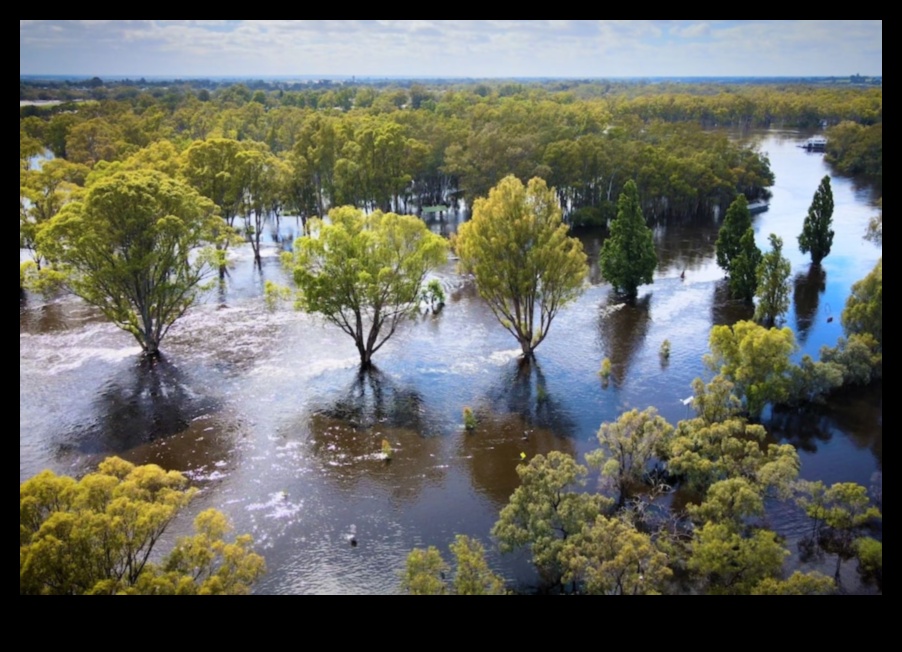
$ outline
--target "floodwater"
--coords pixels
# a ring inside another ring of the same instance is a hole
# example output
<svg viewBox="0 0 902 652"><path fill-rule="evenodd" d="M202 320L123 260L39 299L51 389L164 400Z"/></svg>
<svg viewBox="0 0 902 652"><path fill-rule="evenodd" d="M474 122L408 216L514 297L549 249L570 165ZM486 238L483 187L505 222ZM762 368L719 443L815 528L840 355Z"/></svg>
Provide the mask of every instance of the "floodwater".
<svg viewBox="0 0 902 652"><path fill-rule="evenodd" d="M424 314L404 326L376 355L377 373L359 377L356 350L350 338L315 317L284 308L268 312L262 296L265 279L289 283L278 261L279 241L290 241L298 228L295 218L284 218L264 250L263 272L253 269L250 246L236 248L229 279L175 325L164 342L165 361L150 370L141 366L137 343L77 299L28 297L20 306L20 482L45 468L79 475L110 454L186 472L202 491L169 536L187 531L194 514L210 506L225 511L239 532L251 532L269 570L256 586L258 593L396 593L405 558L412 547L436 545L445 553L456 532L478 537L488 546L490 563L515 586L529 591L536 577L523 556L500 555L490 544L489 531L517 483L516 467L521 458L558 449L580 457L594 448L597 428L623 411L653 405L672 423L689 415L683 403L696 376L708 377L701 361L711 326L750 317L748 309L727 301L722 273L713 259L718 224L712 218L655 228L659 265L653 285L642 287L636 307L619 305L596 269L601 234L581 233L592 264L588 287L578 302L561 312L537 353L539 362L524 375L517 364L518 348L451 262L435 273L450 297L440 315ZM829 171L821 156L796 148L803 135L772 131L758 137L758 147L769 154L776 179L770 210L754 217L757 243L765 250L769 233L780 235L792 265L795 297L785 322L796 331L801 353L813 354L841 336L840 314L851 284L868 273L881 255L880 247L861 239L868 220L875 212L871 191L845 178L833 178L835 240L821 275L812 275L796 239L819 180ZM842 395L825 407L766 416L773 437L799 446L803 478L859 482L882 496L882 387ZM787 538L791 567L833 569L831 559L801 562L795 548L809 525L795 507L774 505L768 523ZM452 232L461 216L452 213L429 223L436 232ZM480 424L474 433L464 431L461 412L466 405L474 408ZM613 362L612 380L604 389L596 372L604 356ZM843 584L860 592L853 561L844 565ZM672 356L663 366L657 352L664 338L671 341ZM379 456L383 438L395 449L391 463Z"/></svg>

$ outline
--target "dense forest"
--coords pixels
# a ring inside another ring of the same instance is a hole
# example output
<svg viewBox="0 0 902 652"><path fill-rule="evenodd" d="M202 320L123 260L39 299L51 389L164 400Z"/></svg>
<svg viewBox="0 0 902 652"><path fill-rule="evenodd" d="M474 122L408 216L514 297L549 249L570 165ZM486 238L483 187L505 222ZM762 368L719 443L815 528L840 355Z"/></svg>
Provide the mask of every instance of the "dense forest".
<svg viewBox="0 0 902 652"><path fill-rule="evenodd" d="M474 206L482 213L499 184L513 188L537 177L547 182L548 199L521 203L552 206L561 232L585 225L620 234L623 215L643 226L700 218L726 218L738 263L717 260L731 280L731 293L750 303L756 288L735 287L743 268L754 284L768 282L761 261L781 267L780 240L772 235L770 253L755 251L747 202L768 199L775 180L766 154L744 145L734 134L764 126L827 131L827 158L839 173L861 175L882 188L882 87L867 85L550 82L383 82L106 82L97 78L80 82L20 80L20 246L32 255L20 268L20 287L47 291L65 282L64 273L81 265L101 281L78 292L154 354L164 332L191 305L200 286L200 264L224 271L229 250L245 238L259 266L265 222L298 215L308 236L369 230L393 245L392 212L412 214ZM772 444L758 418L766 405L796 405L821 400L842 386L867 384L882 377L882 262L855 286L841 318L846 338L822 350L819 360L790 361L796 347L793 331L742 321L712 328L705 363L714 380L693 384L692 417L671 425L651 409L630 411L598 430L599 449L587 457L588 469L563 451L537 455L518 467L521 482L491 532L503 551L527 550L548 592L623 594L683 592L780 594L835 592L835 579L816 573L781 576L786 551L765 520L765 503L795 501L812 520L809 545L837 554L836 579L843 561L857 557L862 574L882 582L882 543L865 535L880 514L857 484L798 483L799 459L794 446ZM460 536L451 547L454 570L434 547L412 551L401 584L410 593L503 593L507 587L488 567L482 543ZM162 294L138 298L146 312L161 311L148 335L115 297L130 292L118 269L103 269L79 252L119 231L153 269L179 270L180 280ZM334 285L314 284L305 266L316 251L309 240L298 240L293 278L305 288L309 310L335 315ZM85 228L94 213L133 211L131 195L141 193L161 204L128 223L100 222L95 232ZM373 244L336 235L350 253L333 267L348 272L350 287L381 275L352 266L358 253ZM810 218L822 217L821 240L828 234L833 208L827 176L810 208ZM262 572L262 560L250 557L249 539L241 538L241 561L249 567L233 592L244 592ZM652 274L642 269L618 284L611 270L604 277L631 296ZM403 225L435 250L426 259L445 260L445 243L433 244L420 224ZM403 303L418 305L428 267L420 267ZM681 509L661 509L656 499L677 485L683 492ZM158 576L153 592L176 592L177 576ZM589 467L600 473L604 492L583 489ZM99 592L121 590L123 585L89 578L84 585ZM462 261L478 249L466 227L462 232ZM151 238L153 220L161 211L172 224ZM882 212L871 226L870 237L882 243ZM215 590L191 585L184 592L228 592L217 578ZM829 242L811 254L814 267L829 253ZM211 247L189 263L188 251L202 242ZM32 504L29 526L34 537L42 529ZM580 287L585 265L581 247L575 276ZM787 293L788 261L785 275L772 282ZM33 577L27 592L48 592ZM523 341L538 344L548 326ZM601 256L631 264L630 254Z"/></svg>

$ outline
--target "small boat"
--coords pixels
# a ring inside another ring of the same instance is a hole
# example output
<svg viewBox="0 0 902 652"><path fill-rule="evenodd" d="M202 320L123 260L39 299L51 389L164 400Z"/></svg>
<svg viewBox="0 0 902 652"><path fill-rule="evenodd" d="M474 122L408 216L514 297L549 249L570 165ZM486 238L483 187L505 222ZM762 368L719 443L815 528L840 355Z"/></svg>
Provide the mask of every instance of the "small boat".
<svg viewBox="0 0 902 652"><path fill-rule="evenodd" d="M750 202L747 207L750 214L754 215L769 210L769 203L765 200L760 199Z"/></svg>
<svg viewBox="0 0 902 652"><path fill-rule="evenodd" d="M822 152L826 150L827 139L823 136L813 136L800 146L810 152Z"/></svg>

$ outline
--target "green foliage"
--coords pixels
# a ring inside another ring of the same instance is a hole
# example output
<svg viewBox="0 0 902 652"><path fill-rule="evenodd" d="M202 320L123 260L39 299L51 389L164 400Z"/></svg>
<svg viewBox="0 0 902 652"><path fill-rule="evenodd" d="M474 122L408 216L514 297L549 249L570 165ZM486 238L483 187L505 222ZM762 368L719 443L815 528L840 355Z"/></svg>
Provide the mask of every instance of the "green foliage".
<svg viewBox="0 0 902 652"><path fill-rule="evenodd" d="M630 180L626 184L618 200L617 216L611 223L609 236L604 242L598 258L602 274L616 289L631 298L635 298L639 284L653 283L653 275L657 265L657 257L654 246L653 234L646 224L639 201L638 190L634 181Z"/></svg>
<svg viewBox="0 0 902 652"><path fill-rule="evenodd" d="M41 268L42 258L35 252L38 230L55 216L65 204L78 197L88 170L86 166L68 162L64 159L52 159L43 162L37 169L28 168L20 171L20 247L31 250L39 272Z"/></svg>
<svg viewBox="0 0 902 652"><path fill-rule="evenodd" d="M843 385L847 371L843 365L830 361L814 361L810 356L806 354L799 365L795 365L790 368L788 398L788 404L816 403L823 402L826 396L835 389Z"/></svg>
<svg viewBox="0 0 902 652"><path fill-rule="evenodd" d="M831 229L834 204L829 175L825 175L818 186L804 222L802 233L798 237L800 252L811 254L812 265L818 265L830 252L835 231Z"/></svg>
<svg viewBox="0 0 902 652"><path fill-rule="evenodd" d="M748 202L744 194L739 194L728 208L715 245L716 259L719 266L728 274L732 275L732 268L733 262L743 249L741 241L744 235L752 228L751 215L748 209Z"/></svg>
<svg viewBox="0 0 902 652"><path fill-rule="evenodd" d="M844 175L864 174L873 176L882 177L882 122L868 125L858 124L850 120L845 120L827 130L827 149L825 157L828 161L835 165L837 170Z"/></svg>
<svg viewBox="0 0 902 652"><path fill-rule="evenodd" d="M731 294L734 298L742 300L748 303L752 302L758 287L758 268L762 261L762 255L755 242L753 229L749 227L740 239L738 252L731 261L729 272L729 285Z"/></svg>
<svg viewBox="0 0 902 652"><path fill-rule="evenodd" d="M664 360L669 359L671 351L671 344L669 339L665 339L661 344L659 351L659 356Z"/></svg>
<svg viewBox="0 0 902 652"><path fill-rule="evenodd" d="M867 229L865 238L879 245L882 245L882 197L877 202L879 209L879 213L870 219Z"/></svg>
<svg viewBox="0 0 902 652"><path fill-rule="evenodd" d="M612 502L602 496L583 493L577 490L583 484L587 470L569 455L553 450L547 457L538 454L526 464L521 464L516 468L521 482L504 508L491 532L498 541L502 552L509 552L524 547L531 549L534 563L547 582L560 585L567 570L567 561L561 557L568 538L582 531L585 524L593 522Z"/></svg>
<svg viewBox="0 0 902 652"><path fill-rule="evenodd" d="M876 540L870 537L863 537L855 540L854 545L857 557L859 561L859 567L862 573L867 576L882 576L882 542Z"/></svg>
<svg viewBox="0 0 902 652"><path fill-rule="evenodd" d="M857 385L864 385L882 376L882 353L876 339L869 333L851 334L848 340L839 337L836 347L822 347L820 353L821 361L826 364L834 364L842 371L842 384Z"/></svg>
<svg viewBox="0 0 902 652"><path fill-rule="evenodd" d="M848 335L869 333L876 341L882 352L882 257L870 273L863 279L853 284L850 295L842 313L842 325Z"/></svg>
<svg viewBox="0 0 902 652"><path fill-rule="evenodd" d="M370 366L372 357L395 332L399 324L413 314L418 306L423 282L428 272L446 260L447 242L429 231L425 224L415 217L377 211L368 215L350 206L330 210L329 221L311 219L309 233L296 241L292 263L295 282L301 293L300 304L305 310L319 314L354 339L363 366Z"/></svg>
<svg viewBox="0 0 902 652"><path fill-rule="evenodd" d="M214 205L187 186L159 172L137 171L117 173L100 179L88 188L83 200L69 203L38 232L38 251L68 277L68 285L74 293L99 308L108 319L134 336L147 356L157 356L160 342L173 323L194 303L212 266L212 253L197 249L213 240L226 227L216 215Z"/></svg>
<svg viewBox="0 0 902 652"><path fill-rule="evenodd" d="M404 571L402 575L402 588L412 595L440 595L446 593L446 586L443 578L448 569L447 563L443 560L440 552L433 545L426 549L414 549L408 554Z"/></svg>
<svg viewBox="0 0 902 652"><path fill-rule="evenodd" d="M765 530L758 530L748 537L743 536L729 524L709 522L695 531L688 567L702 579L710 594L748 594L765 579L777 577L781 572L783 561L790 553L778 543L776 533Z"/></svg>
<svg viewBox="0 0 902 652"><path fill-rule="evenodd" d="M606 356L602 361L599 372L598 373L601 378L606 381L610 378L612 371L612 365L611 360Z"/></svg>
<svg viewBox="0 0 902 652"><path fill-rule="evenodd" d="M688 505L687 510L695 522L702 524L708 522L715 522L730 525L739 531L747 520L753 517L761 517L764 513L764 500L761 489L755 482L741 476L732 477L716 482L709 487L703 502L698 505Z"/></svg>
<svg viewBox="0 0 902 652"><path fill-rule="evenodd" d="M651 407L641 412L636 409L622 413L616 422L602 424L597 434L601 448L588 454L586 458L590 467L601 469L602 476L613 480L618 492L618 504L623 505L633 486L642 483L648 462L663 452L666 441L673 431L673 427Z"/></svg>
<svg viewBox="0 0 902 652"><path fill-rule="evenodd" d="M789 277L791 273L791 263L782 256L783 240L774 234L770 234L769 239L772 249L763 255L757 269L757 289L755 295L758 300L755 313L755 320L772 327L777 319L787 311L790 301L790 290Z"/></svg>
<svg viewBox="0 0 902 652"><path fill-rule="evenodd" d="M835 593L836 585L833 579L818 572L803 573L796 570L788 579L780 580L773 578L765 578L752 589L752 595L830 595Z"/></svg>
<svg viewBox="0 0 902 652"><path fill-rule="evenodd" d="M427 304L434 313L444 304L446 297L440 281L436 279L431 279L421 293L421 301Z"/></svg>
<svg viewBox="0 0 902 652"><path fill-rule="evenodd" d="M474 431L478 423L477 419L473 410L469 406L463 407L463 417L465 429L469 431Z"/></svg>
<svg viewBox="0 0 902 652"><path fill-rule="evenodd" d="M820 481L803 483L800 487L801 491L798 501L813 522L812 536L815 541L822 544L837 555L836 575L838 579L842 561L856 553L856 534L871 521L883 518L880 510L871 504L866 488L855 483L835 483L828 488Z"/></svg>
<svg viewBox="0 0 902 652"><path fill-rule="evenodd" d="M382 456L386 461L390 461L393 456L394 450L390 442L386 439L382 439L381 446L381 452Z"/></svg>
<svg viewBox="0 0 902 652"><path fill-rule="evenodd" d="M472 219L461 226L456 245L463 269L474 274L477 288L499 321L517 340L525 358L532 358L534 349L544 340L558 311L581 294L588 269L580 240L567 236L567 226L561 223L561 212L555 194L542 179L533 178L526 187L514 176L507 176L490 191L488 198L479 198L474 202Z"/></svg>
<svg viewBox="0 0 902 652"><path fill-rule="evenodd" d="M485 559L485 549L479 541L463 535L457 535L454 542L449 547L455 560L455 570L452 585L453 593L459 595L502 595L506 593L503 579L491 571Z"/></svg>
<svg viewBox="0 0 902 652"><path fill-rule="evenodd" d="M587 523L578 535L568 538L561 553L561 559L566 571L563 578L564 582L573 583L585 593L592 595L650 595L663 593L672 574L666 554L657 548L649 535L637 530L635 526L619 517L607 517L599 515L593 522Z"/></svg>
<svg viewBox="0 0 902 652"><path fill-rule="evenodd" d="M436 547L431 545L426 550L416 548L407 555L407 562L401 578L401 586L412 595L505 595L504 581L490 569L485 559L485 549L481 542L459 533L449 547L454 558L454 576L449 586L446 578L450 568Z"/></svg>
<svg viewBox="0 0 902 652"><path fill-rule="evenodd" d="M267 309L274 310L278 307L280 303L287 301L291 298L291 289L267 279L264 284L264 299ZM290 252L285 254L290 257Z"/></svg>
<svg viewBox="0 0 902 652"><path fill-rule="evenodd" d="M669 442L668 467L672 474L683 477L689 486L705 492L715 483L733 478L745 478L759 491L768 491L781 495L787 495L798 473L800 462L795 448L790 445L764 444L767 431L761 426L748 423L742 419L735 417L707 424L702 418L681 421L677 426ZM739 486L731 486L730 490L737 490Z"/></svg>
<svg viewBox="0 0 902 652"><path fill-rule="evenodd" d="M154 547L177 514L193 497L195 490L187 488L187 480L177 472L166 472L156 465L135 466L118 458L109 458L100 465L97 471L77 480L45 471L20 485L20 594L111 594L115 593L182 594L246 593L251 585L264 571L263 558L252 552L252 539L248 536L238 536L233 544L223 540L228 528L226 518L215 510L204 510L195 520L196 535L179 539L172 551L158 564L152 562Z"/></svg>
<svg viewBox="0 0 902 652"><path fill-rule="evenodd" d="M437 548L430 546L427 550L415 549L408 554L405 570L402 576L402 587L411 595L441 595L445 594L466 595L505 595L504 580L491 571L485 559L485 549L479 541L463 535L457 535L454 542L448 546L454 558L455 566L450 586L445 579L450 570Z"/></svg>
<svg viewBox="0 0 902 652"><path fill-rule="evenodd" d="M711 329L709 340L710 353L705 356L705 364L713 371L720 374L733 383L737 396L745 400L746 409L753 416L758 416L767 403L784 404L790 397L791 384L789 374L792 365L790 359L796 348L793 332L787 327L780 329L772 328L768 329L749 321L740 321L731 326L716 326Z"/></svg>
<svg viewBox="0 0 902 652"><path fill-rule="evenodd" d="M700 378L693 379L692 386L694 394L691 405L700 419L707 424L711 424L729 419L736 416L741 412L742 404L740 400L734 393L734 384L721 374L717 374L707 386Z"/></svg>

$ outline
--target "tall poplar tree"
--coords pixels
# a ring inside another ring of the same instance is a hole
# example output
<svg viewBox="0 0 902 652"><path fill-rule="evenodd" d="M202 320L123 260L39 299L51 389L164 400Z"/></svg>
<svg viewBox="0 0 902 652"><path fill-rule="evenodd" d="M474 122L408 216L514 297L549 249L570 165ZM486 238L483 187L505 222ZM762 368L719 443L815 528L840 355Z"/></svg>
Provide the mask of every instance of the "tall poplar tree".
<svg viewBox="0 0 902 652"><path fill-rule="evenodd" d="M716 243L716 259L719 266L728 274L732 274L731 268L732 262L742 251L742 239L746 232L752 227L751 216L745 194L740 194L731 204L727 210L723 223L719 231Z"/></svg>
<svg viewBox="0 0 902 652"><path fill-rule="evenodd" d="M777 318L781 316L789 308L790 296L789 278L791 271L791 264L782 254L783 240L774 234L770 234L769 239L772 250L763 254L757 273L758 283L756 294L758 301L755 314L755 320L768 326L773 326Z"/></svg>
<svg viewBox="0 0 902 652"><path fill-rule="evenodd" d="M804 222L802 233L798 237L799 246L802 253L810 253L812 264L817 265L830 253L834 232L831 228L834 203L829 176L824 176L818 188L815 193Z"/></svg>
<svg viewBox="0 0 902 652"><path fill-rule="evenodd" d="M618 201L617 217L611 223L609 236L605 241L602 247L599 260L602 274L616 289L631 299L636 298L638 285L653 283L653 274L657 264L652 231L646 224L640 205L637 187L634 181L630 180L626 183Z"/></svg>

